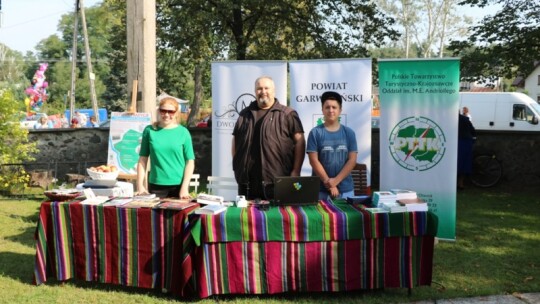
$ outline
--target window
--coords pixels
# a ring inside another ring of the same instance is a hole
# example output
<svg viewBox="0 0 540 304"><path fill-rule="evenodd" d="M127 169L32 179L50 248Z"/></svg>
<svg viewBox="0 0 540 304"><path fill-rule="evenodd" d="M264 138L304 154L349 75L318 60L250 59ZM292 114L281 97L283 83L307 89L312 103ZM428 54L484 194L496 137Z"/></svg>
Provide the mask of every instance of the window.
<svg viewBox="0 0 540 304"><path fill-rule="evenodd" d="M538 75L538 85L540 85L540 75Z"/></svg>
<svg viewBox="0 0 540 304"><path fill-rule="evenodd" d="M513 108L513 119L516 120L526 120L526 111L525 106L521 105L514 105Z"/></svg>

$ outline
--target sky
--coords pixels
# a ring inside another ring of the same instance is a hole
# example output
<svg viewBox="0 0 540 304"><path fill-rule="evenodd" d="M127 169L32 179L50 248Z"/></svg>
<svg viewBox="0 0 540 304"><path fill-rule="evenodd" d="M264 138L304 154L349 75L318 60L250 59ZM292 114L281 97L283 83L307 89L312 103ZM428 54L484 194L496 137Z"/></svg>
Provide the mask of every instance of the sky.
<svg viewBox="0 0 540 304"><path fill-rule="evenodd" d="M0 42L6 45L10 48L21 52L24 54L28 51L34 51L34 47L42 40L56 33L58 24L62 15L75 12L75 0L0 0L1 4L0 19ZM83 0L84 7L90 7L102 2L102 0Z"/></svg>
<svg viewBox="0 0 540 304"><path fill-rule="evenodd" d="M75 8L75 0L0 0L1 5L0 18L0 42L6 45L10 48L21 52L24 54L28 51L34 51L35 46L42 40L57 32L58 23L62 15L69 13L73 13ZM495 8L486 8L484 9L474 8L468 9L460 9L477 21L487 14L492 14L496 12ZM84 7L90 7L102 2L102 0L84 0Z"/></svg>

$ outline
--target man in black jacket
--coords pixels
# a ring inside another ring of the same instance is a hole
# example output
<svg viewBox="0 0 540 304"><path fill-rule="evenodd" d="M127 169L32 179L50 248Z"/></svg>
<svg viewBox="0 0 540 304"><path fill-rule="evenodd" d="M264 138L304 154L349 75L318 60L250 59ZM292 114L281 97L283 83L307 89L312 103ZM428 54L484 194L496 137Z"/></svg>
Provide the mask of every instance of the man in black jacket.
<svg viewBox="0 0 540 304"><path fill-rule="evenodd" d="M476 132L474 127L469 118L463 114L459 114L458 129L458 167L457 174L458 178L457 185L458 189L464 189L464 184L465 176L472 174L473 150L473 145L476 138Z"/></svg>
<svg viewBox="0 0 540 304"><path fill-rule="evenodd" d="M275 96L275 87L274 82L269 76L262 76L255 81L255 91L256 99L246 108L241 111L233 131L232 153L233 157L233 168L238 186L238 195L245 195L247 199L273 199L273 179L277 176L299 176L305 155L305 142L303 126L295 110L279 103Z"/></svg>

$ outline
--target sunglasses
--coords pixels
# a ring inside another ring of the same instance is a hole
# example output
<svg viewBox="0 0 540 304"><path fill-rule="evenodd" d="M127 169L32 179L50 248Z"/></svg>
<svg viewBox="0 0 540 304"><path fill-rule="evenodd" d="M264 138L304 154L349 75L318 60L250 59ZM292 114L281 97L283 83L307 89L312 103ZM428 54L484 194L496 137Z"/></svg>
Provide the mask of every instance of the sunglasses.
<svg viewBox="0 0 540 304"><path fill-rule="evenodd" d="M171 110L161 109L160 107L159 112L162 114L168 114L173 115L178 111L174 110Z"/></svg>

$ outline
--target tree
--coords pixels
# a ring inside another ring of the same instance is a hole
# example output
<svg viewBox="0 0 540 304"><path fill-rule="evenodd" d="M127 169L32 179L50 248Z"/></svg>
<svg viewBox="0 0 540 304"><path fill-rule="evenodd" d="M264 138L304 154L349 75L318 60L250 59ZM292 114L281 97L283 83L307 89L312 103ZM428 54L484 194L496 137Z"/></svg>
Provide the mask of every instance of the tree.
<svg viewBox="0 0 540 304"><path fill-rule="evenodd" d="M381 8L386 12L395 17L398 25L402 27L403 33L402 37L405 51L405 58L410 58L410 48L413 31L415 23L419 22L419 16L420 8L417 3L413 0L401 0L397 1L389 0L379 0L378 3ZM396 58L403 57L401 56L397 56Z"/></svg>
<svg viewBox="0 0 540 304"><path fill-rule="evenodd" d="M123 11L120 0L108 0L100 5L85 9L93 72L95 76L94 83L99 106L107 105L109 100L103 100L102 96L114 99L113 104L120 99L125 100L125 80L123 81L124 87L123 92L118 85L119 80L126 73L125 64L126 53L125 24L125 2ZM48 75L50 97L49 102L53 108L58 108L65 103L65 96L70 90L73 35L74 13L63 15L58 25L58 29L62 34L62 38L53 35L44 40L37 46L38 54L38 60L55 62L49 66ZM76 107L81 108L91 107L91 103L87 64L85 58L84 43L82 29L78 28L77 48L76 97ZM122 59L123 67L117 57L119 53L124 55ZM123 45L118 43L118 41L123 41ZM113 58L115 63L110 64ZM107 81L107 87L103 83ZM114 106L114 110L118 109Z"/></svg>
<svg viewBox="0 0 540 304"><path fill-rule="evenodd" d="M25 76L26 67L24 63L24 58L19 52L11 50L6 46L0 43L0 90L4 89L8 89L14 94L14 98L19 106L20 111L25 108L23 100L25 99L24 89L31 83Z"/></svg>
<svg viewBox="0 0 540 304"><path fill-rule="evenodd" d="M458 0L402 0L398 1L386 0L378 0L377 2L381 9L396 19L398 24L401 28L405 55L406 58L419 56L425 58L433 57L434 53L443 58L445 52L445 48L451 38L466 35L467 27L472 23L472 18L464 15L458 15L456 11ZM420 56L410 50L413 37L415 41L417 49L421 51Z"/></svg>
<svg viewBox="0 0 540 304"><path fill-rule="evenodd" d="M110 111L116 111L121 112L127 110L128 106L127 81L127 56L126 23L126 0L106 0L102 5L104 10L110 12L111 16L107 20L108 25L111 32L108 41L109 50L102 56L107 60L103 62L109 67L109 72L102 78L104 83L106 83L106 89L101 97L105 104L106 108ZM98 14L97 18L101 18Z"/></svg>
<svg viewBox="0 0 540 304"><path fill-rule="evenodd" d="M160 48L172 48L176 50L183 66L204 71L209 71L208 62L222 58L241 60L272 60L357 57L365 57L369 55L367 46L381 46L386 38L392 40L398 36L395 30L389 28L394 22L379 12L373 3L357 0L280 0L265 2L263 6L259 0L234 0L212 1L184 0L160 0L158 4L158 35ZM196 89L204 87L198 81L207 82L205 76L208 72L200 72L194 80L194 106L196 110L204 95Z"/></svg>
<svg viewBox="0 0 540 304"><path fill-rule="evenodd" d="M32 154L36 152L36 144L28 142L28 130L21 128L19 122L18 116L19 110L13 95L9 90L0 89L0 107L2 110L0 113L0 136L3 140L0 143L0 190L10 190L13 186L27 183L28 177L25 171L10 164L19 164L28 161L33 160ZM10 170L14 168L17 170Z"/></svg>
<svg viewBox="0 0 540 304"><path fill-rule="evenodd" d="M467 4L482 7L492 4L499 4L503 7L495 15L485 17L479 25L472 27L471 34L467 40L456 40L452 42L449 48L453 51L455 56L460 56L462 60L461 67L463 75L491 77L489 76L500 76L511 78L519 74L528 75L534 67L534 62L539 60L540 48L540 0L515 0L511 1L501 0L462 0L459 5Z"/></svg>

